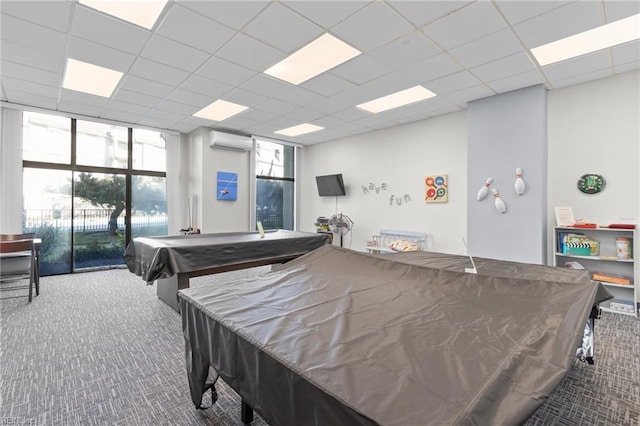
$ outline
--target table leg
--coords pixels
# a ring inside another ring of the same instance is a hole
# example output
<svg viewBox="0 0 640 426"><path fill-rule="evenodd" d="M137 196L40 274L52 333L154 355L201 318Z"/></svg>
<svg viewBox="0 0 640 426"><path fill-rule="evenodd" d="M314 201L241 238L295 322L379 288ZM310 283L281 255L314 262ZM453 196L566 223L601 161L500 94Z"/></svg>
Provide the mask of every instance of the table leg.
<svg viewBox="0 0 640 426"><path fill-rule="evenodd" d="M249 406L242 398L241 403L241 419L242 423L246 425L250 424L253 420L253 410L251 406Z"/></svg>
<svg viewBox="0 0 640 426"><path fill-rule="evenodd" d="M189 288L189 278L187 274L177 274L168 278L164 278L156 280L157 292L157 297L170 306L179 313L179 305L177 295L177 291L180 289Z"/></svg>

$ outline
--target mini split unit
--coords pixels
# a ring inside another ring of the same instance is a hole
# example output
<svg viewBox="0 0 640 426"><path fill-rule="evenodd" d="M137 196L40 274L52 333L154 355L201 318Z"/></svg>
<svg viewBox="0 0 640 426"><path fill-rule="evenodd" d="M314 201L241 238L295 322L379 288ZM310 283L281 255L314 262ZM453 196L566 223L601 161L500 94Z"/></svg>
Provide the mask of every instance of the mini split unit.
<svg viewBox="0 0 640 426"><path fill-rule="evenodd" d="M242 136L216 131L211 131L209 135L209 146L213 148L221 148L239 150L243 151L247 151L251 150L252 146L252 140L250 137Z"/></svg>

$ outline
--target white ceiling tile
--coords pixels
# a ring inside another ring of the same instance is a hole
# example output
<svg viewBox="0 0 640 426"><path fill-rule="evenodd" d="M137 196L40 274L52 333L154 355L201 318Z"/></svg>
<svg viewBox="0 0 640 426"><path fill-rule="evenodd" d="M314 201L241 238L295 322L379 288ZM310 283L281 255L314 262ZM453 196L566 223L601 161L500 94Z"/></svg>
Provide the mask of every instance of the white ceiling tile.
<svg viewBox="0 0 640 426"><path fill-rule="evenodd" d="M374 59L390 67L403 67L411 65L441 53L441 49L436 46L420 31L414 31L392 42L380 47L368 54Z"/></svg>
<svg viewBox="0 0 640 426"><path fill-rule="evenodd" d="M242 28L249 22L262 10L270 4L264 0L254 1L250 1L246 0L240 1L235 0L223 1L182 0L178 0L178 4L191 9L207 17L234 29L238 30Z"/></svg>
<svg viewBox="0 0 640 426"><path fill-rule="evenodd" d="M326 115L310 121L308 123L323 127L326 129L332 129L338 126L342 125L346 123L345 121L331 116Z"/></svg>
<svg viewBox="0 0 640 426"><path fill-rule="evenodd" d="M615 21L640 13L640 2L636 0L604 0L604 7L607 20L607 23Z"/></svg>
<svg viewBox="0 0 640 426"><path fill-rule="evenodd" d="M136 56L122 51L103 46L85 39L71 36L69 39L67 54L68 57L121 72L127 72L135 60Z"/></svg>
<svg viewBox="0 0 640 426"><path fill-rule="evenodd" d="M3 87L3 90L8 101L13 103L50 109L55 110L57 106L57 97L50 97L37 94L22 92L7 87Z"/></svg>
<svg viewBox="0 0 640 426"><path fill-rule="evenodd" d="M282 3L303 15L316 24L326 29L329 29L356 12L366 6L370 2L361 0L353 1L328 1L324 0L318 1L304 1L295 0L291 1L283 1Z"/></svg>
<svg viewBox="0 0 640 426"><path fill-rule="evenodd" d="M354 87L354 84L342 78L336 76L330 73L323 73L301 84L302 85L299 86L325 96L331 96L344 90Z"/></svg>
<svg viewBox="0 0 640 426"><path fill-rule="evenodd" d="M123 89L160 98L164 97L170 93L173 89L173 86L156 82L143 78L137 77L129 74L123 81L120 87Z"/></svg>
<svg viewBox="0 0 640 426"><path fill-rule="evenodd" d="M141 114L135 114L128 112L119 110L107 109L100 113L99 117L104 119L109 120L117 121L121 123L135 123L139 120L145 115Z"/></svg>
<svg viewBox="0 0 640 426"><path fill-rule="evenodd" d="M542 67L542 71L555 87L556 81L565 79L586 73L592 72L611 67L609 50L604 50L581 56Z"/></svg>
<svg viewBox="0 0 640 426"><path fill-rule="evenodd" d="M172 85L178 85L184 81L189 76L188 72L178 69L156 62L143 58L138 58L130 70L130 74L136 76L161 83Z"/></svg>
<svg viewBox="0 0 640 426"><path fill-rule="evenodd" d="M257 109L271 113L277 115L285 114L298 108L298 106L290 104L290 103L275 99L269 99L255 106L256 110Z"/></svg>
<svg viewBox="0 0 640 426"><path fill-rule="evenodd" d="M619 65L631 62L636 61L640 58L640 40L637 40L613 47L611 49L613 60L614 65Z"/></svg>
<svg viewBox="0 0 640 426"><path fill-rule="evenodd" d="M417 113L424 114L431 114L435 111L455 105L454 103L446 97L442 96L435 96L437 97L427 99L421 102L409 105L408 107Z"/></svg>
<svg viewBox="0 0 640 426"><path fill-rule="evenodd" d="M187 134L194 130L195 130L199 127L198 126L191 124L181 122L175 124L170 127L170 131L171 130L177 131L184 134Z"/></svg>
<svg viewBox="0 0 640 426"><path fill-rule="evenodd" d="M27 66L21 64L3 60L1 64L1 72L3 77L10 77L30 81L36 81L42 84L49 86L57 87L61 86L62 80L62 74Z"/></svg>
<svg viewBox="0 0 640 426"><path fill-rule="evenodd" d="M254 108L252 108L243 112L243 117L258 123L268 121L276 117L278 115L273 113Z"/></svg>
<svg viewBox="0 0 640 426"><path fill-rule="evenodd" d="M178 113L157 109L151 109L146 113L145 117L156 118L161 119L173 122L178 122L183 119L187 115L192 115L190 114L184 114ZM194 110L195 113L198 110Z"/></svg>
<svg viewBox="0 0 640 426"><path fill-rule="evenodd" d="M634 61L618 65L616 65L614 69L616 74L623 73L631 71L637 71L640 67L640 60L635 60L637 61Z"/></svg>
<svg viewBox="0 0 640 426"><path fill-rule="evenodd" d="M119 89L112 98L113 99L119 101L133 104L143 106L150 108L154 106L162 100L159 98L123 89Z"/></svg>
<svg viewBox="0 0 640 426"><path fill-rule="evenodd" d="M187 90L176 88L167 97L166 95L165 101L170 101L182 104L193 106L206 106L212 102L211 96L208 96L201 93L198 93Z"/></svg>
<svg viewBox="0 0 640 426"><path fill-rule="evenodd" d="M83 104L95 107L105 108L110 100L111 99L86 93L65 89L61 89L60 96L60 102L66 102L70 104L78 103L79 104Z"/></svg>
<svg viewBox="0 0 640 426"><path fill-rule="evenodd" d="M290 103L294 105L305 106L318 100L322 98L322 96L301 87L294 87L287 91L276 97L278 99L282 101Z"/></svg>
<svg viewBox="0 0 640 426"><path fill-rule="evenodd" d="M321 35L325 31L320 27L304 18L297 13L279 3L273 2L264 10L243 29L244 33L284 52L291 53L307 44Z"/></svg>
<svg viewBox="0 0 640 426"><path fill-rule="evenodd" d="M351 60L332 69L330 72L348 81L358 84L362 84L381 76L391 71L391 68L374 60L371 56L364 54L358 56Z"/></svg>
<svg viewBox="0 0 640 426"><path fill-rule="evenodd" d="M354 123L355 121L366 117L371 115L371 113L365 111L357 108L354 106L346 108L330 115L336 118L346 120L350 123Z"/></svg>
<svg viewBox="0 0 640 426"><path fill-rule="evenodd" d="M276 97L295 87L295 86L278 79L262 74L256 74L256 75L244 83L240 87L243 89L269 97Z"/></svg>
<svg viewBox="0 0 640 426"><path fill-rule="evenodd" d="M526 72L487 83L496 93L503 93L522 88L532 86L538 84L545 83L544 79L538 70L535 70Z"/></svg>
<svg viewBox="0 0 640 426"><path fill-rule="evenodd" d="M443 94L452 93L467 88L476 86L482 83L468 71L462 71L460 72L436 79L423 84L428 89L437 94Z"/></svg>
<svg viewBox="0 0 640 426"><path fill-rule="evenodd" d="M1 5L1 13L10 15L41 25L48 27L61 32L66 33L69 25L70 11L72 2L64 1L55 2L49 1L8 1L4 0Z"/></svg>
<svg viewBox="0 0 640 426"><path fill-rule="evenodd" d="M309 122L318 119L324 115L322 113L304 108L299 108L292 111L287 115L288 117L301 122Z"/></svg>
<svg viewBox="0 0 640 426"><path fill-rule="evenodd" d="M514 35L508 28L473 41L464 45L460 46L449 51L451 55L468 68L470 68L491 62L522 51L522 46Z"/></svg>
<svg viewBox="0 0 640 426"><path fill-rule="evenodd" d="M28 66L45 70L58 73L63 73L65 64L65 57L57 54L45 52L35 49L28 48L12 42L2 40L0 50L2 59L22 64Z"/></svg>
<svg viewBox="0 0 640 426"><path fill-rule="evenodd" d="M393 72L369 82L361 86L361 88L378 97L383 96L413 87L419 83L419 82L399 72Z"/></svg>
<svg viewBox="0 0 640 426"><path fill-rule="evenodd" d="M159 119L148 117L144 117L142 118L136 122L136 124L162 129L166 129L176 123L169 123L165 120L163 119Z"/></svg>
<svg viewBox="0 0 640 426"><path fill-rule="evenodd" d="M212 101L208 100L204 100L204 103L200 105L189 105L165 99L156 104L154 108L155 110L159 110L186 115L192 115L203 107L207 105Z"/></svg>
<svg viewBox="0 0 640 426"><path fill-rule="evenodd" d="M79 102L75 102L71 100L61 99L58 105L57 110L81 115L97 117L100 116L101 112L103 111L103 107L92 105L87 105Z"/></svg>
<svg viewBox="0 0 640 426"><path fill-rule="evenodd" d="M229 28L218 23L190 9L182 7L178 4L171 8L166 16L158 28L157 33L166 37L209 53L214 53L228 41L232 38L235 32Z"/></svg>
<svg viewBox="0 0 640 426"><path fill-rule="evenodd" d="M472 68L471 71L478 79L485 81L493 81L495 80L535 69L534 65L527 54L523 53L516 53L516 54L476 67Z"/></svg>
<svg viewBox="0 0 640 426"><path fill-rule="evenodd" d="M465 104L470 101L491 96L496 93L485 85L479 85L444 95L445 97L454 103L459 105L461 104Z"/></svg>
<svg viewBox="0 0 640 426"><path fill-rule="evenodd" d="M505 24L494 10L491 4L485 1L480 1L468 5L422 28L423 32L434 41L444 48L449 49L456 47L505 28Z"/></svg>
<svg viewBox="0 0 640 426"><path fill-rule="evenodd" d="M265 102L268 98L262 95L239 88L235 88L224 95L222 99L226 101L231 102L250 107L252 107Z"/></svg>
<svg viewBox="0 0 640 426"><path fill-rule="evenodd" d="M111 112L118 111L129 114L143 116L150 109L144 106L118 101L113 99L108 103L103 114L109 111Z"/></svg>
<svg viewBox="0 0 640 426"><path fill-rule="evenodd" d="M572 85L574 85L594 80L602 78L610 77L612 74L611 69L606 68L600 70L579 74L565 79L553 81L553 85L556 89Z"/></svg>
<svg viewBox="0 0 640 426"><path fill-rule="evenodd" d="M380 96L379 94L376 94L366 90L361 87L356 86L350 89L346 90L331 97L331 99L338 101L340 103L346 103L353 106L376 98Z"/></svg>
<svg viewBox="0 0 640 426"><path fill-rule="evenodd" d="M41 96L54 98L58 96L59 88L58 86L50 86L37 82L14 78L2 75L2 81L3 87L8 90L9 88L15 91L40 95Z"/></svg>
<svg viewBox="0 0 640 426"><path fill-rule="evenodd" d="M225 84L193 74L192 73L179 87L182 89L188 90L192 92L196 92L214 99L217 99L234 88L232 86Z"/></svg>
<svg viewBox="0 0 640 426"><path fill-rule="evenodd" d="M359 134L364 133L370 131L368 127L357 124L350 122L348 122L341 125L335 127L333 130L347 134Z"/></svg>
<svg viewBox="0 0 640 426"><path fill-rule="evenodd" d="M148 39L150 32L142 28L105 15L91 9L84 7L77 3L74 8L73 20L71 26L71 34L107 46L122 50L134 54L138 54Z"/></svg>
<svg viewBox="0 0 640 426"><path fill-rule="evenodd" d="M512 25L516 24L567 4L574 0L569 1L559 0L548 1L532 0L494 0L501 12L509 22Z"/></svg>
<svg viewBox="0 0 640 426"><path fill-rule="evenodd" d="M339 24L332 28L332 32L344 41L356 48L364 52L372 50L397 38L412 31L414 28L410 25L393 10L383 2L373 2Z"/></svg>
<svg viewBox="0 0 640 426"><path fill-rule="evenodd" d="M257 72L225 60L215 56L211 56L196 72L196 74L230 85L238 85L246 81L253 76L257 74Z"/></svg>
<svg viewBox="0 0 640 426"><path fill-rule="evenodd" d="M198 50L164 37L157 35L153 35L150 39L140 55L145 58L179 69L191 72L195 71L199 67L211 56L208 53Z"/></svg>
<svg viewBox="0 0 640 426"><path fill-rule="evenodd" d="M440 77L458 72L464 68L447 53L442 53L411 66L402 70L402 72L411 78L419 82L424 82L433 80Z"/></svg>
<svg viewBox="0 0 640 426"><path fill-rule="evenodd" d="M221 125L234 127L232 128L236 129L241 129L258 124L253 120L249 119L245 117L243 112L224 120L218 123L222 124Z"/></svg>
<svg viewBox="0 0 640 426"><path fill-rule="evenodd" d="M426 1L404 0L388 0L388 3L408 20L418 27L421 27L471 3L469 0L462 1L452 0L432 0Z"/></svg>
<svg viewBox="0 0 640 426"><path fill-rule="evenodd" d="M525 45L530 49L572 35L591 29L603 24L602 15L602 11L600 2L585 0L580 0L552 10L548 12L516 25L513 28Z"/></svg>
<svg viewBox="0 0 640 426"><path fill-rule="evenodd" d="M262 72L271 66L283 59L286 55L282 52L263 43L247 36L243 34L237 34L232 40L216 53L217 56L255 71Z"/></svg>
<svg viewBox="0 0 640 426"><path fill-rule="evenodd" d="M7 15L2 14L2 22L1 36L3 40L9 41L34 50L46 52L52 55L64 56L66 40L66 34L43 26Z"/></svg>
<svg viewBox="0 0 640 426"><path fill-rule="evenodd" d="M323 98L319 100L306 105L306 108L321 112L325 114L332 114L352 106L354 104L349 100L340 100L333 98ZM343 91L335 93L338 94Z"/></svg>

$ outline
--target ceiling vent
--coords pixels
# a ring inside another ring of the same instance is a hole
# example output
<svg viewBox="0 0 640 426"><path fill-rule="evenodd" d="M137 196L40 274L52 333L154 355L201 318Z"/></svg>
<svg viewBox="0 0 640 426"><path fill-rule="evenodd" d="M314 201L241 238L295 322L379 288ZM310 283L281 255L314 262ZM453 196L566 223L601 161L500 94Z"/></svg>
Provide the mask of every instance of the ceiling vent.
<svg viewBox="0 0 640 426"><path fill-rule="evenodd" d="M250 151L252 148L252 139L249 137L236 135L217 131L211 131L209 137L209 146L213 148L217 148L232 149L242 151Z"/></svg>

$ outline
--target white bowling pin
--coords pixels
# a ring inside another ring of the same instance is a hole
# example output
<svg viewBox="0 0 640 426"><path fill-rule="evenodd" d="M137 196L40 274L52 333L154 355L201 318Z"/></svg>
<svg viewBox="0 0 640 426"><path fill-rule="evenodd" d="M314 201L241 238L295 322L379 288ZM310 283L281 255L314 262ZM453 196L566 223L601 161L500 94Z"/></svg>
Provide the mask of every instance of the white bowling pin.
<svg viewBox="0 0 640 426"><path fill-rule="evenodd" d="M492 193L493 193L495 199L494 201L496 209L501 213L505 213L506 211L506 205L504 201L500 197L499 193L496 189L492 189Z"/></svg>
<svg viewBox="0 0 640 426"><path fill-rule="evenodd" d="M486 181L486 182L480 189L477 194L477 200L480 201L484 199L487 195L489 190L489 186L493 181L493 180L490 176Z"/></svg>
<svg viewBox="0 0 640 426"><path fill-rule="evenodd" d="M522 177L522 172L521 168L517 168L516 171L516 180L514 186L516 194L521 195L525 192L525 183Z"/></svg>

